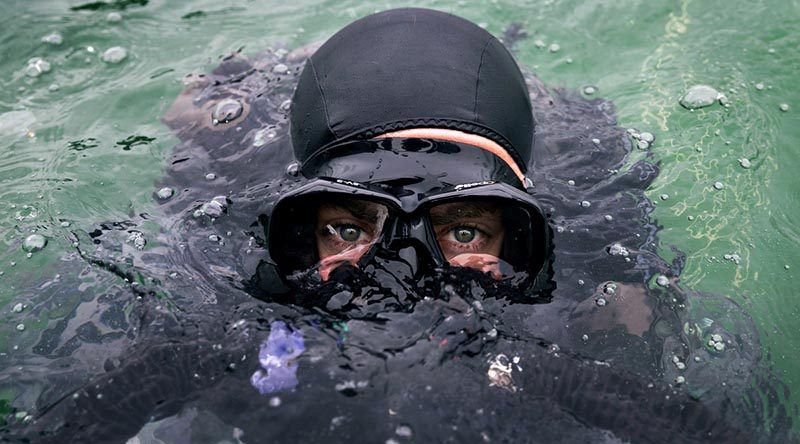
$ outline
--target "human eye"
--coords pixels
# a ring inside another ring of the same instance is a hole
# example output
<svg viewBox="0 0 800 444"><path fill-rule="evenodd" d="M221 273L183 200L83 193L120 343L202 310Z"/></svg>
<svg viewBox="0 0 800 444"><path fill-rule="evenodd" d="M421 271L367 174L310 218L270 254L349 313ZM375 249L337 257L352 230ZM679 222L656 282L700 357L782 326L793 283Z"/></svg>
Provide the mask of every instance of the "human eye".
<svg viewBox="0 0 800 444"><path fill-rule="evenodd" d="M320 239L337 250L341 251L353 246L365 244L372 242L374 235L374 230L355 220L341 220L339 221L330 221L322 226L318 234Z"/></svg>
<svg viewBox="0 0 800 444"><path fill-rule="evenodd" d="M439 230L438 240L445 256L450 256L468 252L482 252L491 241L492 235L485 229L476 224L456 224Z"/></svg>

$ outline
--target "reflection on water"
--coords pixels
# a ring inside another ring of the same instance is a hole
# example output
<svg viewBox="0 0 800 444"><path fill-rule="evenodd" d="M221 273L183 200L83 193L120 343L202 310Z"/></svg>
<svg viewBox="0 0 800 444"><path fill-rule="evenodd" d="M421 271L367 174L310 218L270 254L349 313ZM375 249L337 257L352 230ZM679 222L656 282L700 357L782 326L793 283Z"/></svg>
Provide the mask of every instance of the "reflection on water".
<svg viewBox="0 0 800 444"><path fill-rule="evenodd" d="M125 221L101 223L90 230L71 230L74 249L59 277L36 283L31 312L61 318L2 372L3 382L29 400L31 419L23 415L2 435L11 440L22 434L38 442L94 441L183 442L248 441L293 442L336 440L444 442L507 441L659 442L666 436L681 442L749 442L782 440L790 423L776 398L782 389L762 359L758 333L747 314L729 298L684 289L676 283L686 260L679 250L670 262L655 253L658 229L650 217L654 204L643 195L660 171L649 159L627 164L633 138L616 124L612 103L561 90L548 91L534 76L527 77L539 127L532 166L535 194L552 220L555 242L552 276L556 288L537 305L486 294L469 273L454 275L428 299L402 293L387 276L375 275L366 287L341 289L331 287L314 297L279 294L277 281L261 264L266 258L264 231L270 208L279 194L303 182L286 171L292 161L287 132L287 100L307 52L266 51L249 59L233 54L210 74L186 76L186 89L163 118L181 140L169 157L166 175L155 188L158 213L129 215Z"/></svg>

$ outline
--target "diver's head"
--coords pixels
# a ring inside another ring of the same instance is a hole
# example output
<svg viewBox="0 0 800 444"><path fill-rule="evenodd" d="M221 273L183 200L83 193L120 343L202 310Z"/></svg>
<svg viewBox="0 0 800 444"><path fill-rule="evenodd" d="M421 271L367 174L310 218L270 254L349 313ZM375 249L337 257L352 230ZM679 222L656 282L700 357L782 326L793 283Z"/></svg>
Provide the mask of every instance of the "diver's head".
<svg viewBox="0 0 800 444"><path fill-rule="evenodd" d="M497 39L476 25L452 15L424 9L398 9L372 15L351 24L329 39L306 64L294 95L291 114L292 140L301 172L308 181L280 198L273 211L268 230L270 255L286 280L324 283L356 270L362 274L380 272L406 284L431 283L438 276L455 276L453 270L467 270L492 285L508 284L528 288L540 281L550 250L549 228L537 203L525 190L531 183L524 175L531 152L534 125L526 85L513 58Z"/></svg>

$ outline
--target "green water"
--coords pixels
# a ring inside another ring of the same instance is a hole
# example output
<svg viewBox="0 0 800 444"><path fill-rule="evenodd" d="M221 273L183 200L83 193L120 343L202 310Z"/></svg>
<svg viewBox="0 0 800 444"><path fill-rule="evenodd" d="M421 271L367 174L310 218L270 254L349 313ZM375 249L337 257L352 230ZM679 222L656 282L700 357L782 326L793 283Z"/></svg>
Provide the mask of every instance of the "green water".
<svg viewBox="0 0 800 444"><path fill-rule="evenodd" d="M176 142L159 119L183 87L181 80L187 73L207 71L218 63L220 56L242 48L245 54L280 45L290 48L323 39L353 19L378 10L409 5L431 7L463 15L499 35L510 22L521 22L531 36L518 44L517 55L522 64L534 70L547 86L574 89L596 85L596 95L615 102L620 125L656 134L652 150L662 172L648 194L657 205L654 216L660 226L660 254L673 259L673 246L688 256L680 281L685 288L727 295L745 307L760 328L771 361L793 392L793 404L800 400L800 327L796 280L800 271L800 182L796 172L800 167L800 81L800 1L616 1L371 2L161 1L119 9L121 22L109 22L105 16L114 9L70 11L79 1L5 1L0 4L0 269L0 345L2 353L37 342L35 333L52 320L67 316L57 305L34 318L11 312L20 295L35 293L43 280L54 278L63 256L71 251L67 230L88 228L100 221L125 219L128 214L155 211L152 195L169 150ZM718 104L689 113L677 103L681 95L694 84L710 84L731 99L729 109ZM28 258L20 244L32 229L50 238L46 248ZM24 75L27 60L39 56L50 62L51 71L34 78ZM129 56L119 64L104 63L99 56L113 45L126 48ZM115 284L112 276L91 276L93 293ZM155 139L126 150L119 143L134 135ZM44 44L40 38L57 31L64 38L61 45ZM738 159L747 158L752 165L745 170ZM646 155L636 151L630 163ZM725 255L739 255L738 265ZM74 307L76 302L64 301L63 307Z"/></svg>

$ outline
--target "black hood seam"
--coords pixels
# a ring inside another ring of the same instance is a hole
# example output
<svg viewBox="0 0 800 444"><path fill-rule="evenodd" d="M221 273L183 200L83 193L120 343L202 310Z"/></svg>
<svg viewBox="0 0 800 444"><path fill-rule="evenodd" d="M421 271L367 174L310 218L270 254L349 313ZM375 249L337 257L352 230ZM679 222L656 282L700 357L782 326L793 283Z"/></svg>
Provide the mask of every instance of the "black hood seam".
<svg viewBox="0 0 800 444"><path fill-rule="evenodd" d="M474 112L474 119L476 122L480 122L477 111L478 105L478 101L480 78L480 74L486 52L488 48L492 41L493 37L490 36L487 41L482 50L476 77L476 79L474 105L473 114Z"/></svg>
<svg viewBox="0 0 800 444"><path fill-rule="evenodd" d="M308 60L309 65L310 64L314 78L321 96L324 111L325 115L326 124L329 130L335 139L339 137L336 133L332 128L330 122L327 106L327 101L320 81L317 75L317 72L314 64L313 57Z"/></svg>

